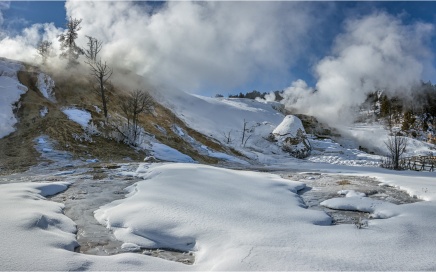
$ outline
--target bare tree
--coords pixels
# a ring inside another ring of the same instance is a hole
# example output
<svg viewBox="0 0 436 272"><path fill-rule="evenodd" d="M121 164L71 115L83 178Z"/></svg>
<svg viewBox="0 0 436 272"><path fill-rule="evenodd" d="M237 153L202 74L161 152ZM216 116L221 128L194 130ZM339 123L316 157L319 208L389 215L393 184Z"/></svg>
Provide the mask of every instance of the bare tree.
<svg viewBox="0 0 436 272"><path fill-rule="evenodd" d="M251 137L253 135L249 132L251 132L251 129L247 128L248 120L247 122L244 118L243 127L242 133L241 146L242 144L245 148L245 146L247 142ZM247 133L250 133L248 136L247 137Z"/></svg>
<svg viewBox="0 0 436 272"><path fill-rule="evenodd" d="M102 60L98 60L100 61L88 61L84 62L89 65L91 72L91 76L97 81L98 85L97 89L96 90L98 94L101 98L103 109L104 115L107 120L107 116L108 118L107 101L106 84L109 79L112 75L113 74L113 70L108 66L106 62L102 62Z"/></svg>
<svg viewBox="0 0 436 272"><path fill-rule="evenodd" d="M389 153L388 155L390 160L390 162L386 165L389 169L390 168L397 170L400 170L400 160L402 156L406 150L407 146L407 138L396 134L393 136L389 137L387 141L385 141L385 144L388 149Z"/></svg>
<svg viewBox="0 0 436 272"><path fill-rule="evenodd" d="M51 42L44 40L38 44L37 49L38 54L41 56L42 60L42 64L45 65L48 57L51 55L52 47L52 42Z"/></svg>
<svg viewBox="0 0 436 272"><path fill-rule="evenodd" d="M226 133L224 132L222 133L224 137L227 144L231 144L233 140L232 139L231 134L232 130L231 130Z"/></svg>
<svg viewBox="0 0 436 272"><path fill-rule="evenodd" d="M81 29L80 24L83 20L70 17L66 25L66 33L58 35L59 42L61 43L61 50L63 50L60 56L64 58L68 59L70 65L78 62L76 61L80 55L84 54L83 50L77 46L75 41L78 37L78 31Z"/></svg>
<svg viewBox="0 0 436 272"><path fill-rule="evenodd" d="M89 62L96 62L97 60L98 53L101 51L102 47L102 42L95 38L90 36L86 36L88 39L88 44L87 42L88 47L84 50L84 54L88 61Z"/></svg>
<svg viewBox="0 0 436 272"><path fill-rule="evenodd" d="M135 144L138 137L140 133L139 118L140 113L150 113L153 111L153 107L154 103L153 98L149 94L142 90L134 90L121 104L121 109L127 119L127 132L122 133L125 139L131 144Z"/></svg>

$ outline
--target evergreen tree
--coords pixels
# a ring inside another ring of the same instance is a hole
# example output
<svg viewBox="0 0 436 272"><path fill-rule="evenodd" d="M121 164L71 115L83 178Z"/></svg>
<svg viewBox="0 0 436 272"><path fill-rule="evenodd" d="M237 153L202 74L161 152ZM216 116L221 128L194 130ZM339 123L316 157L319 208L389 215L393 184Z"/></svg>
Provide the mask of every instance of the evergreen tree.
<svg viewBox="0 0 436 272"><path fill-rule="evenodd" d="M83 50L77 46L75 41L78 37L78 31L81 29L80 24L83 20L70 17L66 25L66 33L58 35L59 41L61 44L61 50L63 51L60 56L63 58L68 59L70 65L77 63L77 60L80 55L84 54Z"/></svg>
<svg viewBox="0 0 436 272"><path fill-rule="evenodd" d="M413 125L416 119L413 114L411 110L409 110L404 113L402 127L401 129L404 131L406 131L410 129Z"/></svg>
<svg viewBox="0 0 436 272"><path fill-rule="evenodd" d="M52 47L52 42L51 42L44 40L38 44L37 51L40 56L41 56L42 60L42 64L45 65L48 57L51 55Z"/></svg>

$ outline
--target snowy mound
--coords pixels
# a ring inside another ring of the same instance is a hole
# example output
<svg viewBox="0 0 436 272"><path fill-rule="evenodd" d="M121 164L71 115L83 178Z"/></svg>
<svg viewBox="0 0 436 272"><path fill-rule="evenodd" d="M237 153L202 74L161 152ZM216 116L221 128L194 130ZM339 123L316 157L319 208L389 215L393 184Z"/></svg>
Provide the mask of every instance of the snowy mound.
<svg viewBox="0 0 436 272"><path fill-rule="evenodd" d="M41 73L38 76L38 80L37 84L38 88L44 97L51 101L52 102L56 102L55 96L54 93L55 82L54 81L51 77L45 74Z"/></svg>
<svg viewBox="0 0 436 272"><path fill-rule="evenodd" d="M250 248L263 249L267 244L270 248L276 246L276 241L291 243L296 242L291 228L314 228L318 225L329 225L332 220L323 212L308 210L302 207L301 198L295 193L305 185L301 183L283 179L276 175L252 172L238 171L193 164L171 164L157 165L141 164L134 175L145 179L130 187L130 193L127 198L103 206L95 212L95 217L98 221L114 231L116 238L124 242L141 247L160 247L196 251L196 260L199 270L208 270L212 267L218 270L250 270L248 264L255 264L264 269L269 266L269 258L259 258L255 255L249 257Z"/></svg>
<svg viewBox="0 0 436 272"><path fill-rule="evenodd" d="M273 131L270 137L275 141L282 147L283 151L288 152L295 157L300 158L304 158L310 155L311 147L309 141L306 136L305 130L300 119L298 117L291 115L287 115L284 119Z"/></svg>
<svg viewBox="0 0 436 272"><path fill-rule="evenodd" d="M3 59L0 59L0 139L15 131L14 126L17 122L13 111L15 107L12 105L19 101L21 95L27 91L27 88L20 83L19 82L17 76L17 72L21 69L22 65L17 62L12 61Z"/></svg>
<svg viewBox="0 0 436 272"><path fill-rule="evenodd" d="M88 111L74 108L66 108L61 111L65 114L66 114L69 119L77 123L83 127L85 130L92 118L91 119L91 115Z"/></svg>
<svg viewBox="0 0 436 272"><path fill-rule="evenodd" d="M302 123L300 119L297 117L293 115L289 115L284 118L284 119L273 131L272 133L278 137L290 135L295 136L297 132L300 128L305 134L305 131Z"/></svg>

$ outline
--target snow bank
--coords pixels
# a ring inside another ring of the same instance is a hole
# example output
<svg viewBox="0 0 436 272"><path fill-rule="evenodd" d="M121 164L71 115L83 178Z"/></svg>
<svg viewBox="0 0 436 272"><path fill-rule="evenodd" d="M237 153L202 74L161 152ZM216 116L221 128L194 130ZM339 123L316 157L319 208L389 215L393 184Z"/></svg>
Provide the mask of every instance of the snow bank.
<svg viewBox="0 0 436 272"><path fill-rule="evenodd" d="M27 91L27 88L19 82L17 76L17 72L21 69L22 65L17 62L0 58L0 138L4 137L15 131L14 126L17 122L14 113L14 104L19 101L21 95Z"/></svg>
<svg viewBox="0 0 436 272"><path fill-rule="evenodd" d="M155 158L166 161L177 162L195 162L190 156L186 155L175 149L163 144L155 142L151 142L153 143L150 143L151 147L151 153Z"/></svg>
<svg viewBox="0 0 436 272"><path fill-rule="evenodd" d="M40 73L38 76L37 86L43 96L52 102L56 102L54 91L55 83L53 79L49 76L43 73Z"/></svg>
<svg viewBox="0 0 436 272"><path fill-rule="evenodd" d="M287 135L295 137L299 129L305 132L303 125L301 121L298 117L291 115L287 115L283 120L273 131L272 133L279 136L283 136Z"/></svg>
<svg viewBox="0 0 436 272"><path fill-rule="evenodd" d="M349 196L344 198L335 198L323 201L320 205L333 209L341 210L358 211L362 212L371 213L370 217L373 218L384 219L392 217L399 214L396 208L397 205L387 202L366 197L358 196Z"/></svg>
<svg viewBox="0 0 436 272"><path fill-rule="evenodd" d="M63 214L64 204L48 201L43 197L61 192L68 187L69 182L54 182L52 183L16 183L0 185L0 219L1 246L0 250L0 270L5 271L72 271L95 270L99 271L154 270L175 270L179 271L188 269L185 265L138 254L123 254L115 256L105 257L93 256L76 253L72 250L78 245L76 239L76 226L74 222Z"/></svg>
<svg viewBox="0 0 436 272"><path fill-rule="evenodd" d="M59 266L58 260L59 256L58 252L63 249L73 251L77 244L75 237L76 228L74 222L70 219L62 215L63 204L46 201L43 196L55 194L66 189L69 184L62 182L58 182L49 184L39 183L28 183L0 185L0 193L2 196L0 199L0 219L0 228L2 235L2 244L0 256L0 268L3 270L37 270L41 269L48 270L59 270L63 268ZM41 251L46 251L41 259Z"/></svg>
<svg viewBox="0 0 436 272"><path fill-rule="evenodd" d="M345 195L345 197L366 197L366 194L364 193L358 192L354 190L342 190L337 193L340 195Z"/></svg>
<svg viewBox="0 0 436 272"><path fill-rule="evenodd" d="M156 99L162 102L166 106L171 109L190 127L206 135L214 138L223 143L227 143L226 137L229 133L232 140L230 145L236 148L240 148L242 133L244 126L244 121L249 123L246 129L263 124L273 124L270 126L264 126L268 128L262 135L254 133L250 140L254 142L261 141L265 144L272 145L261 137L267 137L272 131L283 119L283 115L274 109L275 103L264 103L249 99L210 98L201 96L193 95L180 91L166 89L158 94Z"/></svg>
<svg viewBox="0 0 436 272"><path fill-rule="evenodd" d="M188 270L192 271L219 270L378 270L432 270L436 267L434 238L436 187L433 173L394 172L379 168L372 168L336 166L330 170L368 175L368 170L379 170L371 173L384 177L386 183L400 185L415 191L420 190L430 201L399 205L377 206L374 211L380 211L379 218L388 218L381 220L370 220L368 227L359 230L353 225L325 226L331 220L322 212L302 208L302 201L295 192L305 186L301 183L282 179L278 176L265 173L230 170L195 164L141 164L135 172L126 172L129 168L120 168L120 175L136 176L145 179L128 188L130 192L127 198L104 205L95 215L101 222L115 230L116 235L124 242L123 247L133 250L144 245L154 246L158 245L195 251L195 264L190 266L140 254L126 253L104 257L79 254L72 251L75 244L75 224L61 213L64 205L47 201L42 195L52 194L63 190L69 184L64 182L42 183L27 183L0 185L0 231L3 235L0 251L0 270L54 270L58 271L83 270L116 271L135 270ZM396 216L389 217L387 212L395 212ZM342 201L357 197L345 197Z"/></svg>
<svg viewBox="0 0 436 272"><path fill-rule="evenodd" d="M383 157L376 155L372 155L364 152L357 149L358 146L354 147L345 147L335 142L330 139L318 139L312 138L309 140L312 147L311 156L307 158L309 161L327 163L337 165L360 166L374 166L378 167Z"/></svg>
<svg viewBox="0 0 436 272"><path fill-rule="evenodd" d="M82 126L83 129L86 129L91 119L91 115L88 111L80 109L74 108L64 108L66 109L62 109L62 112L67 115L68 118L73 121L77 123Z"/></svg>
<svg viewBox="0 0 436 272"><path fill-rule="evenodd" d="M373 217L387 219L371 220L367 228L359 230L353 225L324 226L331 221L324 213L302 208L302 203L296 192L303 184L282 179L275 175L254 172L236 171L192 164L173 164L157 165L141 164L135 172L125 173L146 179L130 187L128 197L101 207L94 215L100 222L115 231L115 236L131 247L166 247L194 251L196 260L191 270L318 270L422 270L435 268L433 233L435 213L434 203L417 203L401 205L359 202L363 211L374 205ZM346 197L340 201L356 199L358 197Z"/></svg>
<svg viewBox="0 0 436 272"><path fill-rule="evenodd" d="M372 124L364 123L357 123L346 127L339 127L340 132L343 138L350 138L355 141L355 147L361 145L377 153L382 154L389 154L385 143L389 137L390 131L380 124L376 123ZM415 156L424 155L422 156L434 155L436 154L435 150L436 146L432 144L421 141L417 139L407 138L408 141L406 150L403 155L404 157Z"/></svg>
<svg viewBox="0 0 436 272"><path fill-rule="evenodd" d="M113 230L116 237L124 242L144 247L162 247L196 251L196 262L201 268L230 269L241 269L248 266L240 263L247 255L250 248L276 245L280 241L292 242L295 238L290 230L296 226L302 227L317 224L325 225L331 223L330 218L321 212L306 210L296 192L305 186L301 183L282 179L276 175L261 173L230 170L201 165L183 164L149 165L143 163L137 170L136 175L146 179L129 188L130 193L128 198L105 205L95 212L96 219ZM262 263L263 267L268 267L268 258L257 260L254 256L246 262Z"/></svg>
<svg viewBox="0 0 436 272"><path fill-rule="evenodd" d="M207 151L208 155L208 156L224 160L231 162L237 163L245 165L249 165L249 163L234 156L229 155L221 152L218 152L211 150L207 147L203 145L201 145L201 148Z"/></svg>

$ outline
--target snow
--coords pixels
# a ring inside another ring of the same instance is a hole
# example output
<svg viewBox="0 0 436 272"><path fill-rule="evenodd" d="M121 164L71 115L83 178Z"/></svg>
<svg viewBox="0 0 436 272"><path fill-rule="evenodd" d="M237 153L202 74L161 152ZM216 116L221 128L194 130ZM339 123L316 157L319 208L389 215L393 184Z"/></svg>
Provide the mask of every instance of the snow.
<svg viewBox="0 0 436 272"><path fill-rule="evenodd" d="M344 127L339 128L344 138L348 138L357 142L357 144L368 148L371 150L381 154L389 154L385 143L388 138L390 131L382 125L378 123L358 123ZM406 152L404 153L404 157L424 155L422 156L436 155L436 150L434 145L418 140L419 139L408 138Z"/></svg>
<svg viewBox="0 0 436 272"><path fill-rule="evenodd" d="M224 169L201 165L187 164L173 164L155 165L141 164L135 175L145 180L129 188L129 194L127 198L104 206L95 212L96 219L113 230L116 237L126 243L131 243L144 247L161 247L182 250L194 250L196 254L196 263L201 270L213 267L219 270L248 268L240 262L252 247L262 247L274 241L292 239L285 236L290 226L325 225L330 223L330 218L321 212L305 210L296 192L305 186L301 183L282 179L277 175ZM226 255L226 261L221 260ZM288 206L292 209L283 209ZM254 257L250 261L256 261Z"/></svg>
<svg viewBox="0 0 436 272"><path fill-rule="evenodd" d="M365 193L354 191L356 190L342 190L337 193L340 195L345 195L345 197L365 197L366 195Z"/></svg>
<svg viewBox="0 0 436 272"><path fill-rule="evenodd" d="M195 162L192 158L185 154L184 154L177 150L161 143L155 142L150 143L151 147L150 151L152 155L153 156L158 159L166 161L177 162Z"/></svg>
<svg viewBox="0 0 436 272"><path fill-rule="evenodd" d="M0 199L0 218L0 228L2 231L2 248L0 256L1 270L27 270L32 269L57 270L61 269L57 260L62 254L58 250L67 250L72 251L77 245L74 234L75 230L75 225L73 221L61 214L63 205L45 200L44 196L52 195L66 189L69 184L58 182L48 184L40 183L32 183L10 184L0 185L0 191L2 196ZM45 252L43 259L41 255L42 247ZM21 250L17 245L22 245Z"/></svg>
<svg viewBox="0 0 436 272"><path fill-rule="evenodd" d="M43 73L39 73L38 77L37 86L43 96L52 102L56 102L56 100L54 92L55 83L53 79L49 76Z"/></svg>
<svg viewBox="0 0 436 272"><path fill-rule="evenodd" d="M295 137L299 129L305 132L303 125L301 121L298 117L291 115L287 115L283 120L273 131L272 133L277 135L280 136L290 135L291 137Z"/></svg>
<svg viewBox="0 0 436 272"><path fill-rule="evenodd" d="M283 121L284 116L276 110L277 103L268 102L266 103L248 99L226 98L212 98L195 95L193 95L179 91L166 90L155 94L155 98L171 109L190 127L208 136L234 148L249 157L256 158L259 152L268 154L281 153L280 148L266 139L276 126ZM244 128L244 122L247 122L247 130L246 137L251 137L244 146L242 139L242 132Z"/></svg>
<svg viewBox="0 0 436 272"><path fill-rule="evenodd" d="M385 201L374 199L367 197L365 193L357 192L354 190L342 190L337 193L340 195L345 195L345 198L334 198L326 200L320 203L320 205L333 209L341 210L358 211L362 212L371 213L370 217L373 218L384 219L392 217L398 215L398 212L396 212L396 205Z"/></svg>
<svg viewBox="0 0 436 272"><path fill-rule="evenodd" d="M21 69L22 65L17 62L0 58L0 139L6 136L15 131L14 125L18 122L14 114L14 104L19 101L21 95L27 91L27 88L19 82L17 76L17 72Z"/></svg>
<svg viewBox="0 0 436 272"><path fill-rule="evenodd" d="M119 175L143 179L127 188L128 194L126 198L114 201L103 206L95 212L96 219L113 230L116 237L122 241L124 249L133 251L140 247L164 247L192 251L195 256L195 263L191 266L135 253L127 253L105 257L80 254L72 251L75 245L75 224L62 213L63 205L43 199L43 195L49 195L63 190L76 179L76 172L64 170L60 178L67 178L68 182L27 182L0 185L0 217L0 229L3 235L0 253L0 269L5 270L190 270L198 271L213 270L431 270L436 267L434 256L434 231L436 204L436 174L407 171L396 172L374 167L355 167L296 161L290 161L286 164L279 165L280 169L323 171L377 177L384 185L397 186L426 201L409 204L398 205L367 199L356 191L342 190L337 194L349 196L339 200L329 199L331 207L361 210L372 213L373 219L368 221L368 226L360 230L353 225L329 225L330 219L324 212L306 209L297 191L305 187L303 183L284 179L274 174L249 171L239 171L196 164L174 163L140 164L134 172L120 167ZM44 137L36 140L42 145L50 141Z"/></svg>
<svg viewBox="0 0 436 272"><path fill-rule="evenodd" d="M341 165L360 166L379 166L382 159L382 157L378 155L372 155L359 150L354 147L345 147L334 141L330 139L321 139L309 138L312 148L311 156L307 160L314 162L318 162Z"/></svg>
<svg viewBox="0 0 436 272"><path fill-rule="evenodd" d="M45 197L65 190L69 184L68 182L36 183L25 182L0 185L0 208L0 228L2 235L2 246L0 250L0 269L8 271L17 270L24 271L35 270L44 271L95 270L103 271L116 270L140 270L146 268L152 270L185 270L184 265L137 254L124 254L107 258L80 254L73 251L78 244L75 238L76 226L74 222L63 214L64 204L48 201Z"/></svg>
<svg viewBox="0 0 436 272"><path fill-rule="evenodd" d="M91 115L88 111L80 109L74 108L65 108L61 111L65 114L66 114L69 119L77 123L82 126L83 130L84 128L85 130L91 120Z"/></svg>
<svg viewBox="0 0 436 272"><path fill-rule="evenodd" d="M376 167L381 157L358 150L359 145L382 151L387 131L377 124L357 124L347 127L340 143L330 139L309 138L314 150L308 160L297 160L283 153L278 146L264 139L280 125L285 117L273 108L277 104L241 99L214 99L180 93L171 98L172 107L189 126L224 143L224 133L231 132L232 142L228 144L251 159L246 161L202 146L181 129L175 128L178 134L205 154L226 160L232 165L255 171L239 171L197 164L191 157L157 141L150 136L144 146L158 159L177 163L142 163L133 169L136 164L130 162L116 170L118 175L131 180L132 185L126 188L127 194L125 198L106 203L95 211L95 219L112 230L124 249L133 252L142 247L161 247L193 252L196 262L191 266L136 253L127 253L103 257L76 253L76 224L63 213L64 205L44 198L64 191L75 182L92 171L82 162L73 161L71 154L55 149L56 143L45 134L35 138L34 143L44 162L25 173L0 178L0 232L3 236L0 251L0 270L118 270L153 270L176 271L245 270L436 270L434 235L436 220L436 173L408 171L392 171ZM336 196L321 203L333 209L353 210L372 214L364 229L357 229L353 224L330 225L331 219L325 212L306 208L298 192L305 187L303 183L282 178L278 175L265 172L274 170L281 173L306 171L308 180L314 179L316 173L370 176L381 182L381 186L392 186L422 201L414 203L398 205L366 197L362 191L340 190ZM24 90L15 77L20 64L0 59L0 91L13 98L5 102L0 95L0 112L5 114L5 119L0 119L0 130L13 131L12 106ZM67 116L85 128L91 120L91 115L86 111L74 108L66 108ZM411 139L407 155L429 154L434 146ZM245 146L240 142L244 120L248 123L248 133L253 134ZM110 178L101 180L102 186L111 186ZM88 159L86 163L97 162L98 159Z"/></svg>
<svg viewBox="0 0 436 272"><path fill-rule="evenodd" d="M395 205L362 197L359 192L343 191L348 197L328 200L330 207L371 212L373 218L365 229L359 230L352 225L326 226L330 219L322 212L305 209L296 191L302 188L304 184L282 179L276 175L255 172L230 170L195 164L141 164L135 173L123 173L144 179L128 188L130 194L124 199L115 201L100 208L94 215L100 222L111 228L123 243L123 248L133 251L141 246L178 248L195 252L195 263L191 266L133 253L129 253L105 257L85 255L71 252L75 244L74 223L62 214L62 205L42 199L39 192L34 190L36 183L0 185L1 233L8 233L3 237L0 258L0 267L4 270L217 270L434 270L436 263L434 259L434 231L436 203L435 173L395 172L378 168L358 167L294 161L278 165L284 169L314 169L311 171L330 171L375 176L385 184L398 187L426 201L412 204ZM51 194L64 188L68 184L55 182L52 192L44 191ZM73 175L74 171L62 171L58 177ZM49 141L45 138L38 138L41 145ZM31 217L23 219L23 213ZM47 186L53 183L38 186Z"/></svg>
<svg viewBox="0 0 436 272"><path fill-rule="evenodd" d="M249 163L234 156L229 155L225 153L219 152L214 151L203 145L201 145L201 148L207 151L208 156L220 159L225 160L229 162L232 162L244 165L249 165Z"/></svg>
<svg viewBox="0 0 436 272"><path fill-rule="evenodd" d="M367 197L359 197L355 196L353 197L339 198L335 198L323 201L320 205L334 209L343 210L358 211L362 212L371 213L370 218L384 219L389 218L397 215L395 207L396 205L384 201L372 199Z"/></svg>
<svg viewBox="0 0 436 272"><path fill-rule="evenodd" d="M276 110L280 108L276 103L234 98L212 98L189 94L179 91L172 91L166 90L155 94L158 100L170 108L190 127L221 142L221 144L226 145L235 149L251 160L250 162L262 165L283 164L292 159L289 154L283 151L278 144L267 140L268 136L274 131L278 133L288 133L290 124L295 129L301 127L301 122L292 116L286 117ZM360 150L360 146L364 147L379 154L386 154L386 147L384 143L388 136L388 131L381 124L358 123L350 126L345 126L338 128L342 136L338 139L323 139L317 138L312 135L308 135L310 144L313 150L307 160L312 162L365 167L367 166L378 167L383 159L380 155L369 154ZM434 154L436 150L434 145L411 139L405 156ZM250 137L246 143L242 143L242 133L244 122L247 122L245 139Z"/></svg>
<svg viewBox="0 0 436 272"><path fill-rule="evenodd" d="M102 111L98 106L94 105L93 107L94 107L96 112L99 113Z"/></svg>
<svg viewBox="0 0 436 272"><path fill-rule="evenodd" d="M327 226L331 220L322 212L305 209L296 191L304 187L302 183L286 180L272 174L224 169L201 165L185 164L141 164L135 173L127 173L145 179L128 188L128 198L109 203L96 211L95 216L100 222L113 230L116 237L125 243L145 247L167 247L195 252L196 260L192 270L313 270L321 268L328 270L422 270L435 268L436 263L433 257L434 247L433 239L434 203L426 202L398 205L372 200L359 196L357 192L349 192L351 197L341 198L337 206L332 199L331 206L372 212L374 218L364 230L358 230L352 225ZM401 174L390 172L387 176L401 179ZM424 175L422 179L428 182L435 179ZM415 259L410 261L412 252ZM417 187L421 184L409 183ZM436 189L436 183L431 188ZM436 190L432 194L436 197Z"/></svg>
<svg viewBox="0 0 436 272"><path fill-rule="evenodd" d="M183 129L176 125L173 126L175 130L174 132L180 136L182 137L186 134L183 132Z"/></svg>
<svg viewBox="0 0 436 272"><path fill-rule="evenodd" d="M48 108L44 106L40 111L40 115L41 117L45 117L48 113Z"/></svg>

